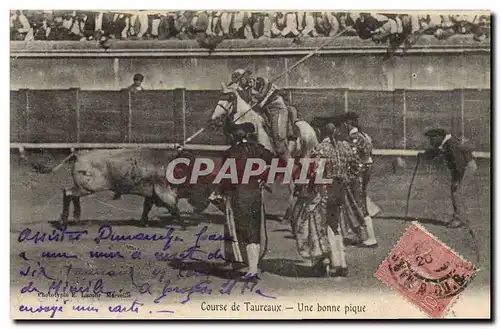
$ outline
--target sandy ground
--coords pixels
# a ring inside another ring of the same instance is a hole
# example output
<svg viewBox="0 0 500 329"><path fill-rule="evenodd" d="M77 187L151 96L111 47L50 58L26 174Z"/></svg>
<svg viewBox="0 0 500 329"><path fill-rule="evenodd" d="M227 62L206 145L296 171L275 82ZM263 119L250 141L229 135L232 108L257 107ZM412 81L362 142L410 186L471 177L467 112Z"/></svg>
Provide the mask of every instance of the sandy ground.
<svg viewBox="0 0 500 329"><path fill-rule="evenodd" d="M115 234L166 234L170 227L174 239L171 246L163 255L184 251L195 244L198 232L207 226L206 234L223 234L223 215L212 206L201 215L194 215L185 201L181 201L183 214L181 222L173 221L165 209L154 208L150 215L152 227L142 228L137 226L143 200L136 196L124 196L122 200L113 201L111 192L104 192L82 200L82 221L71 225L68 230L89 232L77 241L50 242L18 241L21 232L29 228L32 236L38 231L50 234L55 227L50 223L58 219L62 205L61 187L71 185L70 167L66 165L56 174L40 174L18 163L16 156L11 156L11 270L12 309L18 309L20 304L37 306L56 300L38 297L37 291L48 292L53 280L61 280L60 293L67 280L69 285L95 287L96 281L102 279L101 291L113 291L125 294L126 299L100 298L99 302L111 304L116 300L137 301L157 307L168 305L169 310L179 310L191 303L229 301L241 297L262 302L275 299L261 296L299 300L313 296L338 296L342 294L353 294L365 296L379 296L390 293L389 289L374 277L377 267L411 222L403 219L409 182L414 163L408 160L406 169L391 170L391 162L387 159L377 158L368 194L383 211L373 220L380 247L373 249L363 249L351 246L346 248L349 276L341 279L319 277L303 264L290 231L290 224L278 222L273 215L283 213L285 206L283 188L277 188L273 194L266 195L266 206L269 213L267 222L269 243L267 255L262 263L263 277L254 288L237 283L229 297L225 284L233 276L232 271L219 267L216 252L223 244L219 241L200 241L201 249L207 252L194 255L200 260L163 261L156 259L155 253L162 252L164 241L94 242L100 226L110 224ZM448 172L423 165L416 178L412 196L410 215L421 217L425 228L467 259L476 262L473 240L465 229L447 229L442 225L444 213L451 213L451 207ZM470 195L471 226L476 235L480 258L478 266L481 270L467 289L471 291L490 290L490 189L489 162L479 161L476 189ZM105 259L90 259L90 251L119 252L124 258ZM78 258L42 258L42 252L62 252ZM76 298L68 298L67 304L84 301L89 305L97 301L91 298ZM115 313L90 312L92 316L114 317ZM57 313L56 318L71 317L71 311ZM33 315L48 319L51 312ZM189 289L197 285L195 293L188 294ZM33 316L31 312L23 312L20 316ZM135 253L136 259L132 259L132 254L138 250L141 254ZM93 273L81 274L84 269ZM24 287L25 294L19 294Z"/></svg>

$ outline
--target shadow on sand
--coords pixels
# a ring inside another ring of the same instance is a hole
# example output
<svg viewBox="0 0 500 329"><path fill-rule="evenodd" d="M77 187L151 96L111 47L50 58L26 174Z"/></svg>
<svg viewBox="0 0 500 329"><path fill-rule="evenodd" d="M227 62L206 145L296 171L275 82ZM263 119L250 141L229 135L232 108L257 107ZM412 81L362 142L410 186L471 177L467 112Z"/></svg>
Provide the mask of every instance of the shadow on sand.
<svg viewBox="0 0 500 329"><path fill-rule="evenodd" d="M150 218L147 227L152 228L179 227L183 230L186 230L190 227L195 227L203 223L214 224L218 224L220 225L224 223L224 217L220 215L208 214L183 214L179 217L168 215L161 215L156 218L158 219ZM134 219L131 218L127 219L106 220L98 219L83 219L76 221L70 219L67 224L68 227L88 227L106 225L117 226L144 227L139 219ZM62 226L61 221L49 221L50 225L55 228L61 228Z"/></svg>
<svg viewBox="0 0 500 329"><path fill-rule="evenodd" d="M321 271L321 269L315 268L305 265L300 262L296 260L284 259L264 259L261 263L261 267L263 271L273 274L285 277L302 278L313 278L324 277L324 272Z"/></svg>
<svg viewBox="0 0 500 329"><path fill-rule="evenodd" d="M202 214L188 213L181 213L180 217L164 214L159 215L154 218L149 219L147 227L154 228L177 227L183 230L186 230L190 227L195 227L201 224L210 224L225 225L225 218L223 214L201 213ZM88 227L105 225L120 226L144 227L138 218L120 219L83 219L76 221L69 219L66 227ZM53 220L48 223L55 228L61 228L62 224L58 220ZM272 221L280 221L277 215L266 215L266 219ZM277 232L289 232L289 229L278 229Z"/></svg>
<svg viewBox="0 0 500 329"><path fill-rule="evenodd" d="M172 268L176 270L190 272L192 276L204 276L204 274L214 277L230 280L234 280L238 281L241 277L244 274L235 269L230 268L229 266L225 267L223 263L219 263L200 261L190 261L188 262L184 261L176 260L174 261L169 261L168 263ZM244 264L240 266L241 268Z"/></svg>
<svg viewBox="0 0 500 329"><path fill-rule="evenodd" d="M419 218L408 216L410 217L400 216L385 215L383 216L375 216L374 219L393 220L399 220L407 222L412 222L414 221L423 224L429 224L439 226L447 226L447 224L445 221L436 219L434 218Z"/></svg>

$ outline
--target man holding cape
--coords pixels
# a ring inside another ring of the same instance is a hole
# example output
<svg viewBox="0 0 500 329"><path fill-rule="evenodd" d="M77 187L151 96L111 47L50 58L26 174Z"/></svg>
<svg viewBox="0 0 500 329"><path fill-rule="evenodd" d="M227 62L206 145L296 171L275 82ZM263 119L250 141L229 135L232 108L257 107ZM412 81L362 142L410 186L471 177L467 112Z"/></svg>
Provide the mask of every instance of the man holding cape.
<svg viewBox="0 0 500 329"><path fill-rule="evenodd" d="M292 216L292 228L295 234L299 255L311 263L313 271L322 270L324 275L332 277L347 276L348 272L340 226L342 210L345 205L345 196L348 179L349 162L354 153L347 143L336 139L337 131L336 127L343 116L335 116L333 117L319 117L314 119L313 125L321 129L323 141L315 147L311 155L313 161L309 167L308 173L309 185L302 185L297 190L298 198ZM326 179L332 181L324 184L317 184L316 175ZM324 162L324 168L322 171L320 161Z"/></svg>
<svg viewBox="0 0 500 329"><path fill-rule="evenodd" d="M234 140L232 147L226 152L224 164L220 171L230 174L224 176L220 182L225 201L226 225L232 240L226 244L226 259L234 264L246 264L248 268L242 279L258 279L259 263L267 251L267 234L265 224L265 212L263 202L263 191L267 178L267 168L271 163L273 157L272 153L259 144L248 138L255 130L254 124L248 123L242 124L232 124L229 128ZM237 178L231 173L236 171Z"/></svg>

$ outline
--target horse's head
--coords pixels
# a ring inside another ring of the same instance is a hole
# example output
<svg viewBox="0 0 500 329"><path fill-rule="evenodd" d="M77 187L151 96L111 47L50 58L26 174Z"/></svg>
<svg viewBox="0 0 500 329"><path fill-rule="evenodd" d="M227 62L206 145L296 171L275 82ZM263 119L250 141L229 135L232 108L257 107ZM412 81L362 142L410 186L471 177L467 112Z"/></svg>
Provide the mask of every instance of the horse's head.
<svg viewBox="0 0 500 329"><path fill-rule="evenodd" d="M232 118L236 112L237 102L238 95L236 90L232 88L229 88L222 84L223 86L222 94L214 110L210 119L210 123L218 127L222 126L226 120Z"/></svg>

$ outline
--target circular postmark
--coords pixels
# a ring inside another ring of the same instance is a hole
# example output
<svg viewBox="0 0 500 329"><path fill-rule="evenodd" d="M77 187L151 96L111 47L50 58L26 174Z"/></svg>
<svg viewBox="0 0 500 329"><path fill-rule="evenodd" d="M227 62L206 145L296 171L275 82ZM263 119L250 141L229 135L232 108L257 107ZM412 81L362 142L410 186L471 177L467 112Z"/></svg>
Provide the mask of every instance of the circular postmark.
<svg viewBox="0 0 500 329"><path fill-rule="evenodd" d="M377 272L376 276L394 289L403 294L417 305L430 316L435 317L442 316L457 295L463 291L474 276L476 269L472 263L463 259L436 238L414 224L403 236L398 243L389 253Z"/></svg>

